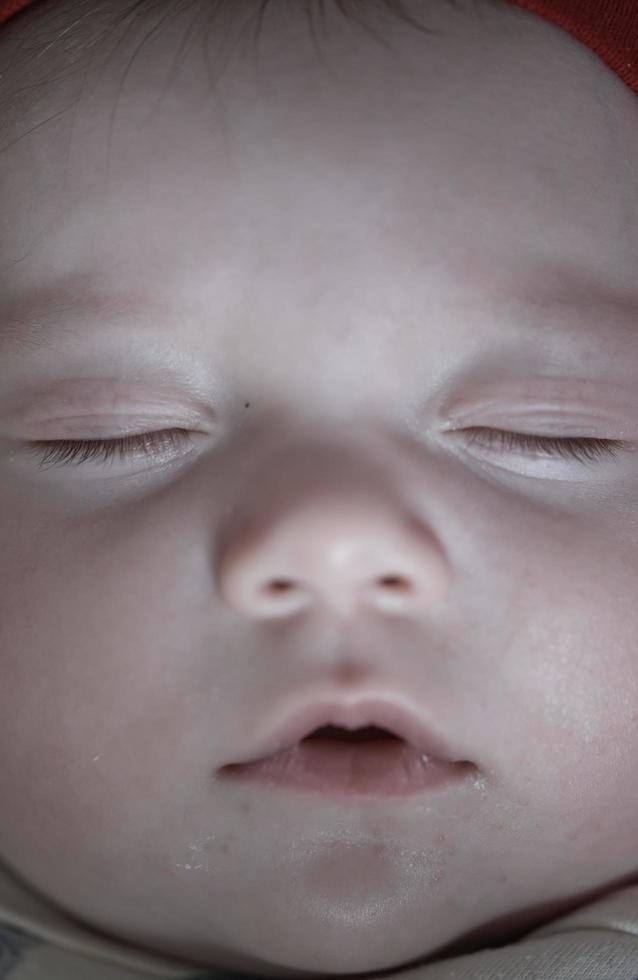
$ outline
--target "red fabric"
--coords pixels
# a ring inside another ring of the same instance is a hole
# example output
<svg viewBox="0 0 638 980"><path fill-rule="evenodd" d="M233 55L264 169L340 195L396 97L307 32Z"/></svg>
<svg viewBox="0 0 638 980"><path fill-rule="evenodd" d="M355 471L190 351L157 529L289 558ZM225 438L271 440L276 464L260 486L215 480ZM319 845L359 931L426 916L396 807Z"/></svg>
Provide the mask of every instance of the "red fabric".
<svg viewBox="0 0 638 980"><path fill-rule="evenodd" d="M638 0L509 0L514 4L541 16L567 31L598 54L603 60L638 95ZM0 24L30 5L35 0L0 0Z"/></svg>

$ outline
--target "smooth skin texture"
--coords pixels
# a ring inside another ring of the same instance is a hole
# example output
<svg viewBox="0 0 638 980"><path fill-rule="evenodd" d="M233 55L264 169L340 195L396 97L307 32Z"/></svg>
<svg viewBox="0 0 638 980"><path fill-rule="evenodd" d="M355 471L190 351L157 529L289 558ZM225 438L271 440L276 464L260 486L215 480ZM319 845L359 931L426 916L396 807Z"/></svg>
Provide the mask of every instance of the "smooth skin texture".
<svg viewBox="0 0 638 980"><path fill-rule="evenodd" d="M506 941L613 888L638 880L638 453L638 319L636 189L638 102L617 77L568 34L519 9L412 2L405 7L437 34L378 16L375 35L327 5L314 37L300 6L272 2L254 39L256 4L242 3L207 31L204 7L158 2L129 16L123 0L87 6L68 1L39 7L0 33L3 117L0 162L0 739L0 855L8 867L64 910L110 937L193 961L272 977L367 974ZM295 707L317 696L357 700L371 693L413 705L476 773L452 787L403 800L325 798L228 783L218 771L243 758ZM191 432L191 448L73 465L40 466L34 441L106 438L178 428ZM628 451L590 462L471 443L465 429L480 426L536 435L620 439ZM287 579L298 592L262 592L272 578ZM401 573L408 585L401 593L382 579Z"/></svg>

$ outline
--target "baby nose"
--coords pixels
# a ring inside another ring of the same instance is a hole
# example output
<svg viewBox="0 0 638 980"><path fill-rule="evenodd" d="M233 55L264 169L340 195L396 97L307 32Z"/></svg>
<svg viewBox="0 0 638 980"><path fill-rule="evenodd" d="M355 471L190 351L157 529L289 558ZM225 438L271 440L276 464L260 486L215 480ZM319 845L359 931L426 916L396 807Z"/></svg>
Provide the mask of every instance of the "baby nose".
<svg viewBox="0 0 638 980"><path fill-rule="evenodd" d="M402 614L419 609L441 597L446 587L445 563L438 547L425 526L378 503L358 502L328 504L324 501L296 509L238 537L230 546L221 565L220 586L223 598L237 611L254 618L277 618L290 615L314 605L328 606L346 616L362 604L387 613Z"/></svg>

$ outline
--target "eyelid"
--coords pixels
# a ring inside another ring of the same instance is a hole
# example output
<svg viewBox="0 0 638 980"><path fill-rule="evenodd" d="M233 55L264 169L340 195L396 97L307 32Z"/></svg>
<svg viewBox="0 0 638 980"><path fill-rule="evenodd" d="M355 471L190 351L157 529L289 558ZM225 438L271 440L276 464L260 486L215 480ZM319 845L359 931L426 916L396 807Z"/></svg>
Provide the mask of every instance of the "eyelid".
<svg viewBox="0 0 638 980"><path fill-rule="evenodd" d="M190 430L176 428L169 430L162 430L133 434L109 439L37 441L29 445L29 452L40 457L40 468L50 468L45 465L52 460L52 466L81 465L90 460L97 460L104 464L118 454L121 459L129 459L139 455L138 450L143 457L151 457L165 452L167 447L172 450L181 449L185 446L193 447Z"/></svg>
<svg viewBox="0 0 638 980"><path fill-rule="evenodd" d="M105 464L117 454L122 459L129 459L140 452L146 458L165 453L168 446L171 457L176 458L175 450L182 450L185 445L194 448L190 430L176 428L168 430L149 431L108 439L84 440L61 440L39 441L30 444L29 451L40 458L39 468L47 468L47 462L53 466L82 465L92 459ZM467 440L470 446L477 444L488 451L492 451L495 443L499 443L501 452L517 449L534 451L534 459L546 460L560 457L575 460L583 464L595 464L605 456L615 458L621 452L635 452L635 448L619 440L593 437L562 437L533 435L488 427L474 427L459 431L471 439ZM544 450L540 456L535 450Z"/></svg>
<svg viewBox="0 0 638 980"><path fill-rule="evenodd" d="M544 450L543 459L554 456L577 460L584 463L593 462L605 456L614 458L621 452L636 451L621 440L595 437L551 436L535 435L485 427L473 427L462 431L475 436L470 441L470 445L477 443L491 451L495 442L500 442L500 448L515 448L523 450Z"/></svg>

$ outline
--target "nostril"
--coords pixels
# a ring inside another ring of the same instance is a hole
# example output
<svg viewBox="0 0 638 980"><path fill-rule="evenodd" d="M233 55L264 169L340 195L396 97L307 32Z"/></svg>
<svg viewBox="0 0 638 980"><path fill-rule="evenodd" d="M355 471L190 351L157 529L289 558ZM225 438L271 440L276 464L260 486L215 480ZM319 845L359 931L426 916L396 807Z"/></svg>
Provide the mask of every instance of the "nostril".
<svg viewBox="0 0 638 980"><path fill-rule="evenodd" d="M380 579L380 585L388 587L398 590L405 590L409 588L408 584L405 579L399 576L386 576Z"/></svg>
<svg viewBox="0 0 638 980"><path fill-rule="evenodd" d="M379 583L383 586L395 589L406 589L410 586L403 577L396 575L390 575L379 578ZM273 580L264 587L264 591L269 592L286 592L293 588L293 583L289 580Z"/></svg>
<svg viewBox="0 0 638 980"><path fill-rule="evenodd" d="M274 593L288 592L293 587L291 582L286 580L275 580L264 587L264 591Z"/></svg>

